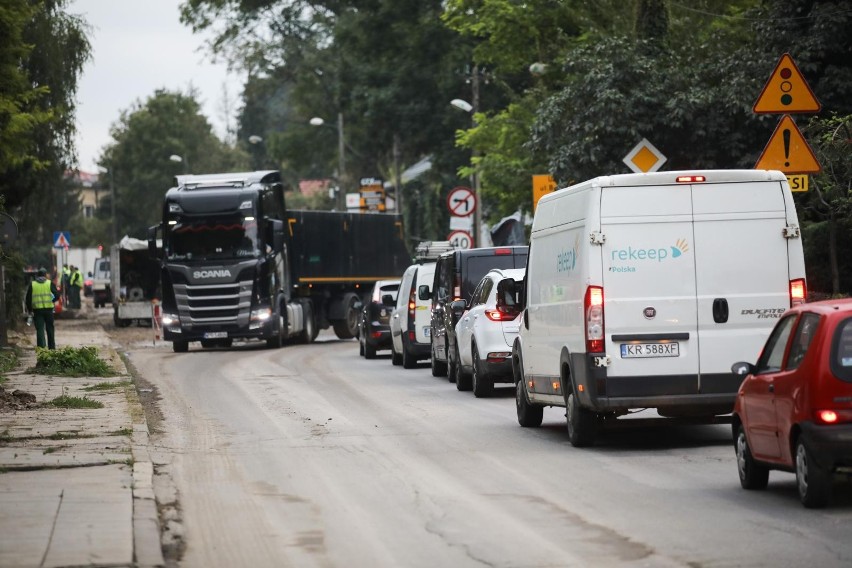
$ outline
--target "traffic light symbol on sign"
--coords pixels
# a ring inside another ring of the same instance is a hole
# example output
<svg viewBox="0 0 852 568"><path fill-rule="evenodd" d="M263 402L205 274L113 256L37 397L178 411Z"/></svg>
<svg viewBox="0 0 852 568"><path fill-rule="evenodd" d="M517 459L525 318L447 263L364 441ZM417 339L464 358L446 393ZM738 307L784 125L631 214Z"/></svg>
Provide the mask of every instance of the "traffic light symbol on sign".
<svg viewBox="0 0 852 568"><path fill-rule="evenodd" d="M753 107L753 111L758 114L768 114L809 113L818 112L821 106L790 55L785 53L780 59L774 70Z"/></svg>

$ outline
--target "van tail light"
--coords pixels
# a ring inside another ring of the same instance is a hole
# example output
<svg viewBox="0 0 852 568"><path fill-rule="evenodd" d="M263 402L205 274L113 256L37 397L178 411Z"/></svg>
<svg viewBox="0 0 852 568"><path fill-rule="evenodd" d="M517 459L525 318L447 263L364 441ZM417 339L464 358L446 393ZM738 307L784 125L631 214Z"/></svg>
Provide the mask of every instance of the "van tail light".
<svg viewBox="0 0 852 568"><path fill-rule="evenodd" d="M415 316L416 302L416 280L414 280L410 291L408 303L408 319L409 325L413 325Z"/></svg>
<svg viewBox="0 0 852 568"><path fill-rule="evenodd" d="M494 252L495 255L511 255L512 253L512 249L510 248L496 248Z"/></svg>
<svg viewBox="0 0 852 568"><path fill-rule="evenodd" d="M461 290L461 278L458 274L454 276L453 299L453 301L462 299Z"/></svg>
<svg viewBox="0 0 852 568"><path fill-rule="evenodd" d="M807 295L806 281L802 278L798 279L790 280L789 290L790 300L790 306L792 307L804 303L806 299Z"/></svg>
<svg viewBox="0 0 852 568"><path fill-rule="evenodd" d="M585 324L586 340L586 349L587 353L604 353L604 297L603 288L599 286L589 286L586 291L584 301Z"/></svg>
<svg viewBox="0 0 852 568"><path fill-rule="evenodd" d="M676 176L676 183L700 183L706 181L706 177L701 175L685 175L681 176Z"/></svg>

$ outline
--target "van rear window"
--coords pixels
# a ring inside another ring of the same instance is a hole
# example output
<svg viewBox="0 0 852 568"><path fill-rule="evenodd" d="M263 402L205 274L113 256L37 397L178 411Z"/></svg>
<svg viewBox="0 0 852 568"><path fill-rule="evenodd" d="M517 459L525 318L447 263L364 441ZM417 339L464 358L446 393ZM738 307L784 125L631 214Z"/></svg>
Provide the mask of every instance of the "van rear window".
<svg viewBox="0 0 852 568"><path fill-rule="evenodd" d="M524 268L526 265L527 254L501 255L494 255L490 254L486 256L472 256L465 259L467 265L463 271L462 294L462 298L466 300L470 299L476 287L485 275L492 269L501 269Z"/></svg>

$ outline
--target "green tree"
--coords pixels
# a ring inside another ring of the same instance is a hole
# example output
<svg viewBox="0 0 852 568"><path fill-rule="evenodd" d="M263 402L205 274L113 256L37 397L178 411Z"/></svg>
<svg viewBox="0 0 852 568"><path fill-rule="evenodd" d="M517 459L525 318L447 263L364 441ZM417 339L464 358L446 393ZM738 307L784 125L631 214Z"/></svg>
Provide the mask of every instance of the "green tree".
<svg viewBox="0 0 852 568"><path fill-rule="evenodd" d="M112 141L105 150L99 161L110 173L114 185L116 218L119 239L124 234L143 239L147 228L161 220L161 204L167 189L174 186L174 176L186 173L202 174L249 169L248 156L243 152L229 148L216 137L208 120L202 114L195 93L183 93L158 90L143 103L138 101L129 109L122 112L120 118L111 128ZM110 209L110 196L103 198L105 212ZM177 163L169 160L172 155L180 156L183 162Z"/></svg>

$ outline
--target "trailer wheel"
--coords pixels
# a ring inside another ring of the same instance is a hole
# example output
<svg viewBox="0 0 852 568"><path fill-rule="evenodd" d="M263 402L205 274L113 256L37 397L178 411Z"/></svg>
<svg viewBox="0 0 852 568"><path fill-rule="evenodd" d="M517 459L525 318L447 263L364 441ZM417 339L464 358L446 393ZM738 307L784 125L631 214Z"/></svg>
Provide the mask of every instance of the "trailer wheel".
<svg viewBox="0 0 852 568"><path fill-rule="evenodd" d="M173 352L178 353L183 353L188 351L189 342L184 340L174 340L173 343Z"/></svg>
<svg viewBox="0 0 852 568"><path fill-rule="evenodd" d="M343 319L332 322L332 326L337 337L341 339L350 339L356 336L358 332L358 323L359 311L355 306L360 300L357 294L353 293L347 293L342 300L344 315Z"/></svg>

